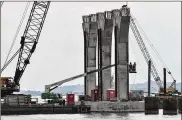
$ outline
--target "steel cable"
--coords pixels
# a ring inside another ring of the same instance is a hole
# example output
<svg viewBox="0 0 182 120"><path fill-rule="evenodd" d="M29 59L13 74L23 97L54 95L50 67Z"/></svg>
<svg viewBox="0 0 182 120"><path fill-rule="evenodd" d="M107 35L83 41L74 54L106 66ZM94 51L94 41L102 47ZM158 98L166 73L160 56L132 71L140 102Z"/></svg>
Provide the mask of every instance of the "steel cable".
<svg viewBox="0 0 182 120"><path fill-rule="evenodd" d="M23 22L29 7L30 3L29 1L26 5L25 9L23 13L22 17L17 30L13 40L13 43L12 43L9 51L7 56L3 67L7 65L6 64L8 60L10 54L15 43L16 39L18 35Z"/></svg>

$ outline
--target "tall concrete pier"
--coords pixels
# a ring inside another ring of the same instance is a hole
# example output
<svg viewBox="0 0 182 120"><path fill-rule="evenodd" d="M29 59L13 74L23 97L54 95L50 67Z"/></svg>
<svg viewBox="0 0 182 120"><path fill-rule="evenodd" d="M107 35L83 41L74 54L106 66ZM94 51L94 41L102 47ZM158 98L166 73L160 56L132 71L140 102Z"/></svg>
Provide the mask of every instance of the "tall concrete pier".
<svg viewBox="0 0 182 120"><path fill-rule="evenodd" d="M85 62L84 67L84 72L88 72L96 69L96 50L97 34L97 28L98 30L96 19L96 15L91 15L87 16L83 16L83 22L82 27L83 25L84 39L84 64ZM85 87L84 93L85 91L85 95L87 95L91 96L91 90L95 89L96 85L96 73L94 73L89 75L84 78L85 83L84 89Z"/></svg>
<svg viewBox="0 0 182 120"><path fill-rule="evenodd" d="M99 50L99 55L98 60L99 58L99 68L106 67L106 66L111 65L111 52L112 40L113 22L111 18L111 12L107 11L109 12L99 13L97 13L97 18L98 28L100 32L99 38L98 40L100 41L98 45ZM100 84L102 92L101 90L102 101L103 100L107 100L107 89L111 88L111 69L108 69L101 71L99 77Z"/></svg>
<svg viewBox="0 0 182 120"><path fill-rule="evenodd" d="M115 43L115 64L117 64L117 66L115 69L116 74L115 75L115 84L116 94L117 98L122 99L128 99L129 87L129 72L128 68L129 56L129 42L128 37L129 33L130 15L130 9L128 8L122 8L119 10L114 10L112 11L113 15L113 20L115 28L115 40L116 38Z"/></svg>
<svg viewBox="0 0 182 120"><path fill-rule="evenodd" d="M85 72L96 69L96 47L98 44L98 68L101 68L106 66L111 65L111 55L112 37L112 32L114 27L115 43L115 63L118 67L115 67L115 91L116 95L115 96L120 99L124 99L126 100L128 99L129 87L129 72L128 68L129 58L129 44L128 37L129 33L130 15L130 9L126 7L123 7L120 9L109 11L102 13L93 14L88 16L83 16L83 20L84 42L85 44L84 49L84 55L85 55L84 59L85 63L84 68L85 68ZM107 69L100 72L99 71L98 78L98 84L99 94L100 100L107 100L107 89L111 88L111 69ZM96 88L96 75L95 73L86 77L85 78L85 94L90 96L91 94L91 90Z"/></svg>

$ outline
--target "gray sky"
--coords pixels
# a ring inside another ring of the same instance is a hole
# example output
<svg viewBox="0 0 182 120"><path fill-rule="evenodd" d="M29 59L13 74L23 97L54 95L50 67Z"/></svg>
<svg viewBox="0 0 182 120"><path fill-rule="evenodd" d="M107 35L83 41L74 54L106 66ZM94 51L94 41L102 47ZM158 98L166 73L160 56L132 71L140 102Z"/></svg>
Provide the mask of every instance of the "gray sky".
<svg viewBox="0 0 182 120"><path fill-rule="evenodd" d="M102 12L106 10L119 9L125 2L119 2L115 3L107 2L98 3L80 2L76 3L52 2L50 6L40 38L35 52L32 56L30 62L23 75L20 82L21 86L21 89L44 90L44 85L52 83L78 74L83 73L83 49L83 39L82 24L82 15L93 14L97 12ZM128 3L132 13L136 18L143 29L171 71L178 82L181 80L181 11L181 4L176 2L175 3L169 2L136 2L134 3ZM19 23L26 5L26 2L5 2L1 10L1 65L3 65ZM132 32L130 30L130 61L137 61L137 68L138 72L135 79L135 75L130 75L130 83L146 82L147 78L147 66ZM10 56L12 56L20 46L20 38L23 34L28 17L32 6L30 6L19 35L17 38L15 45ZM7 68L2 74L2 76L14 76L17 61L17 57ZM161 64L152 53L151 53L159 71L162 79L162 68ZM63 85L79 84L83 84L83 78L76 80ZM152 51L145 38L144 41L147 44L149 51ZM168 81L172 81L172 80L168 75Z"/></svg>

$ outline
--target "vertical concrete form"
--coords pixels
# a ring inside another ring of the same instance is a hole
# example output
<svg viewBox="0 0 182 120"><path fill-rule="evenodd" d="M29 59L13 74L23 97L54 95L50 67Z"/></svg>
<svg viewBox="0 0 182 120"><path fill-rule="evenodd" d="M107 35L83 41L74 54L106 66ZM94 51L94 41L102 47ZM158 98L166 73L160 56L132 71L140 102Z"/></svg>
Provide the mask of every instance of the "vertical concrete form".
<svg viewBox="0 0 182 120"><path fill-rule="evenodd" d="M128 100L129 86L129 73L128 69L129 55L129 44L128 37L129 33L130 15L130 9L125 7L126 8L121 8L121 10L113 10L113 16L114 26L117 26L117 36L115 36L117 39L115 43L117 45L116 57L115 59L117 59L115 64L117 64L117 68L116 68L117 73L116 86L115 86L117 93L117 98L122 99Z"/></svg>
<svg viewBox="0 0 182 120"><path fill-rule="evenodd" d="M87 16L83 16L83 25L82 23L84 35L85 41L84 39L85 45L84 53L85 59L84 58L85 63L84 68L84 72L88 72L96 69L96 49L97 35L97 31L98 27L97 29L96 15L91 15ZM85 77L85 94L91 96L91 90L95 89L96 85L96 73L92 73L94 74L91 74Z"/></svg>
<svg viewBox="0 0 182 120"><path fill-rule="evenodd" d="M111 18L111 12L107 11L108 12L101 13L97 13L97 19L98 27L100 31L100 35L101 35L99 44L100 54L100 68L105 67L109 65L111 65L111 53L112 39L113 23L112 19ZM98 79L102 81L101 83L100 81L102 88L102 100L106 101L107 99L107 89L111 88L111 69L107 69L100 72L100 79Z"/></svg>

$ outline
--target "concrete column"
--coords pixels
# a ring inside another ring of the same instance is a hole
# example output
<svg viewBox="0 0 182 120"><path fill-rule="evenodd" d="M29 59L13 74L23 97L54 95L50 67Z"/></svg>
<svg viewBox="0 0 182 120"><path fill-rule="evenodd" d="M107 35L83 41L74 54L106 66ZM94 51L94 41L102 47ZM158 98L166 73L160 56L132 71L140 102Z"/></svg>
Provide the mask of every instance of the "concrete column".
<svg viewBox="0 0 182 120"><path fill-rule="evenodd" d="M99 29L101 29L101 46L98 47L101 49L100 58L101 58L100 61L100 65L101 69L103 67L107 67L105 66L111 65L111 53L112 39L113 23L113 22L111 18L111 12L107 11L108 12L101 13L97 13L97 18L98 18L97 20ZM102 100L107 100L107 89L111 88L111 69L107 69L100 72L100 80L102 80Z"/></svg>
<svg viewBox="0 0 182 120"><path fill-rule="evenodd" d="M114 29L114 33L115 45L115 64L118 64L118 61L117 63L118 59L118 48L119 34L120 28L121 16L120 11L119 9L115 9L113 10L112 11L112 16ZM117 98L119 97L119 93L122 91L119 91L119 87L120 88L118 84L119 83L118 80L118 71L117 73L118 67L115 67L115 97Z"/></svg>
<svg viewBox="0 0 182 120"><path fill-rule="evenodd" d="M121 11L121 16L120 31L120 35L118 43L118 60L119 58L118 62L119 66L118 67L118 80L120 81L119 86L120 84L120 90L123 92L120 92L120 98L123 99L128 99L129 89L129 72L128 68L129 58L129 42L128 38L129 32L130 16L129 15L130 9L128 8L122 8Z"/></svg>
<svg viewBox="0 0 182 120"><path fill-rule="evenodd" d="M129 73L128 69L129 55L129 43L128 39L129 31L129 25L130 21L129 10L130 12L129 8L121 8L121 10L113 10L113 14L114 26L117 26L117 37L116 35L117 40L116 40L115 44L117 44L117 51L116 55L117 55L115 59L117 59L117 68L116 87L115 87L117 90L117 98L122 99L128 99L129 87Z"/></svg>
<svg viewBox="0 0 182 120"><path fill-rule="evenodd" d="M118 82L119 80L118 85L120 86L119 89L119 96L117 96L121 99L128 99L129 89L129 72L128 68L129 58L129 42L128 38L129 32L130 16L128 15L129 9L130 8L122 8L121 11L121 19L120 28L120 32L119 36L120 35L118 43L118 68L117 72L118 76Z"/></svg>
<svg viewBox="0 0 182 120"><path fill-rule="evenodd" d="M96 50L97 34L97 28L98 30L97 26L96 17L97 16L91 15L87 16L83 16L83 30L86 35L85 36L85 47L86 47L84 51L85 51L85 60L84 58L85 62L85 70L83 71L88 72L96 69ZM91 74L85 77L85 94L91 96L91 90L95 89L96 87L96 73L92 73L94 74Z"/></svg>

